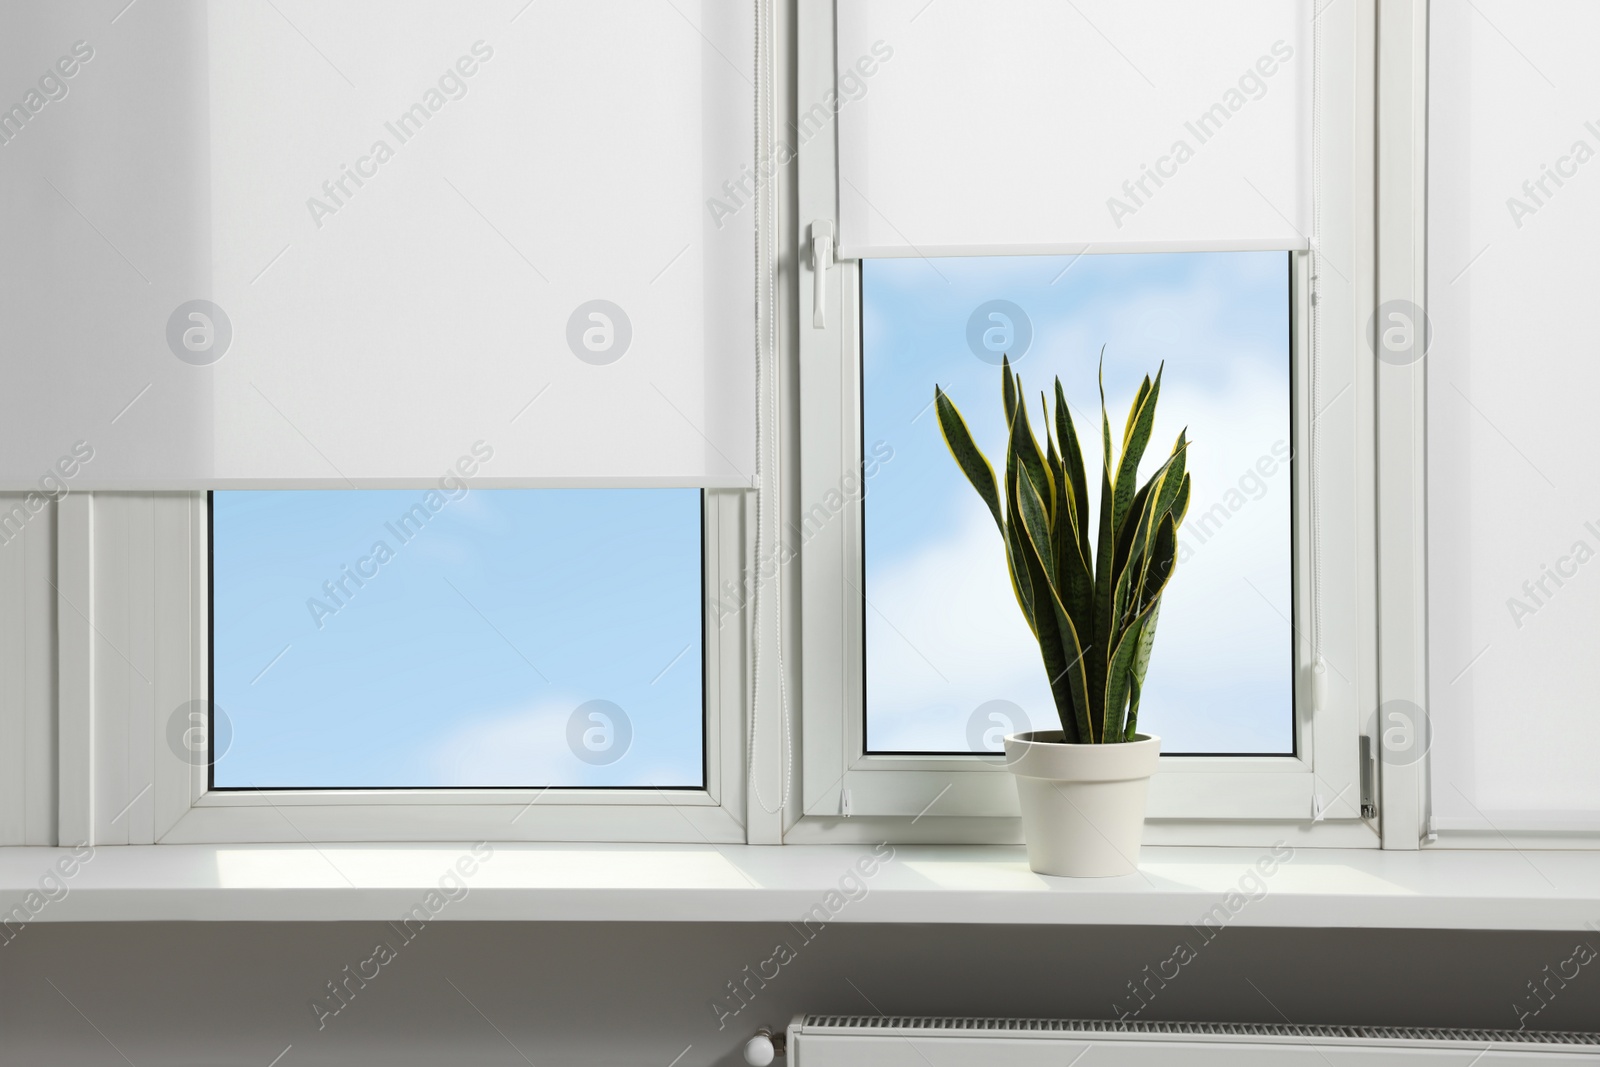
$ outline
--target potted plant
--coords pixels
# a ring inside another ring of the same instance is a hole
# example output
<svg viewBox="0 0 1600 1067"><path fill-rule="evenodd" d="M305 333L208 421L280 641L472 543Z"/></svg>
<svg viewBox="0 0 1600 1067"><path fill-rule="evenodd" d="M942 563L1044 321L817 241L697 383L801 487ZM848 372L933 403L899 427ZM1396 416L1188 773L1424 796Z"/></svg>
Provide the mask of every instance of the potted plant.
<svg viewBox="0 0 1600 1067"><path fill-rule="evenodd" d="M999 482L953 402L937 385L935 399L941 431L955 461L991 512L1003 539L1012 588L1042 655L1061 729L1013 734L1005 739L1006 764L1016 779L1030 867L1041 874L1106 877L1136 871L1150 776L1158 766L1159 738L1137 732L1138 713L1163 593L1176 563L1177 533L1190 500L1190 476L1185 470L1186 432L1180 433L1168 459L1140 486L1137 470L1151 435L1162 375L1144 377L1125 425L1120 459L1115 462L1101 376L1102 464L1097 531L1091 536L1087 476L1078 438L1059 377L1054 384L1054 413L1041 392L1045 442L1042 450L1030 425L1022 383L1002 359L1002 397L1008 432L1004 480Z"/></svg>

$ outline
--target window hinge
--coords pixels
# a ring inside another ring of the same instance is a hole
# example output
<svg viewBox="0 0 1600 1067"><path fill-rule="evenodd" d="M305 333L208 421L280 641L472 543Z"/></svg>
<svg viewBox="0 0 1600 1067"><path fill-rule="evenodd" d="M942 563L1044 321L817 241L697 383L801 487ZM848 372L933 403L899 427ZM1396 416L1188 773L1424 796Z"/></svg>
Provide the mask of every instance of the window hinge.
<svg viewBox="0 0 1600 1067"><path fill-rule="evenodd" d="M815 220L811 225L811 267L813 274L813 327L819 329L826 328L826 281L828 268L835 262L835 226L831 220Z"/></svg>
<svg viewBox="0 0 1600 1067"><path fill-rule="evenodd" d="M850 789L844 788L841 792L840 815L844 818L849 818L853 815L852 808L852 799Z"/></svg>

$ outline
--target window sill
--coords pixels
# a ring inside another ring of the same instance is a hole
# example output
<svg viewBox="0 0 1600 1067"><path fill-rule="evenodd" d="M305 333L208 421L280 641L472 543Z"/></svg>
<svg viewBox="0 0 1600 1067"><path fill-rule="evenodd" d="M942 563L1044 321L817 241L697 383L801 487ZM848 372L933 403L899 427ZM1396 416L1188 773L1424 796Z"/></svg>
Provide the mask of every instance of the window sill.
<svg viewBox="0 0 1600 1067"><path fill-rule="evenodd" d="M464 845L245 845L98 846L46 900L40 881L71 849L0 848L0 900L8 909L22 900L33 921L317 921L397 919L421 903L439 920L797 922L820 903L839 922L1179 925L1195 924L1285 927L1579 930L1600 919L1600 852L1429 851L1388 852L1366 849L1299 849L1270 875L1250 875L1268 850L1212 847L1146 847L1139 876L1075 881L1031 874L1021 847L901 845L856 886L850 875L873 851L860 846L499 845L480 863ZM472 873L447 876L464 857Z"/></svg>

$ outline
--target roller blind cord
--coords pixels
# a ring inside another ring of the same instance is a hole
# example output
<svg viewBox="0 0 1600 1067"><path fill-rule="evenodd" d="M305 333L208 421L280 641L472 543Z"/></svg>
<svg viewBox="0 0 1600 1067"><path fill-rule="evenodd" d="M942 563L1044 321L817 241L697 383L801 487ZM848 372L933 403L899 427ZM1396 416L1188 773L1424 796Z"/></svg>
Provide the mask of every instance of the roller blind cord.
<svg viewBox="0 0 1600 1067"><path fill-rule="evenodd" d="M757 804L769 815L785 809L793 780L794 751L789 738L786 675L783 650L783 605L781 568L774 568L773 610L779 698L779 744L786 757L778 806L768 807L761 795L756 769L757 728L760 719L762 598L767 496L778 484L775 461L781 446L775 268L773 247L777 234L774 159L770 148L775 119L773 83L773 25L771 0L755 0L756 125L755 145L760 203L755 251L758 293L756 363L756 457L758 484L755 495L755 572L752 578L752 691L747 765L750 785ZM762 402L763 384L767 391L765 411Z"/></svg>
<svg viewBox="0 0 1600 1067"><path fill-rule="evenodd" d="M1311 561L1312 579L1311 630L1312 694L1313 714L1320 713L1326 703L1326 666L1323 656L1322 596L1321 453L1321 398L1322 346L1319 290L1323 266L1321 213L1322 209L1322 60L1320 12L1312 21L1313 40L1312 135L1313 224L1311 241L1310 362L1311 423L1309 429L1309 505L1312 530Z"/></svg>

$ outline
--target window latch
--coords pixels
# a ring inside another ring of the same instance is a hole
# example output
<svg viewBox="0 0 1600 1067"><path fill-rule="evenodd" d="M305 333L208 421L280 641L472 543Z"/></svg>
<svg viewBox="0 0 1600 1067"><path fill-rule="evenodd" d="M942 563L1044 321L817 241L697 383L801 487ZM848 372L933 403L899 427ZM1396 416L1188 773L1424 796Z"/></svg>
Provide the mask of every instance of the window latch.
<svg viewBox="0 0 1600 1067"><path fill-rule="evenodd" d="M813 274L813 327L819 329L826 328L826 280L828 268L835 262L835 226L831 220L815 220L811 225L811 267Z"/></svg>

